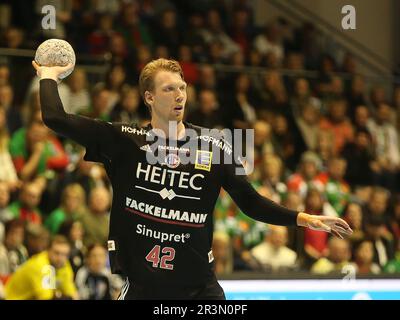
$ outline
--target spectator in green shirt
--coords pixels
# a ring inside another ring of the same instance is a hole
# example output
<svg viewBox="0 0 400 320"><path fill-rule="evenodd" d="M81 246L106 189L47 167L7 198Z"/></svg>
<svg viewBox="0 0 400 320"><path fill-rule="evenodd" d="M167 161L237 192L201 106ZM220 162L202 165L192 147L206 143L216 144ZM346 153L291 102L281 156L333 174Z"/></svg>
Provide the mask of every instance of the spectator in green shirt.
<svg viewBox="0 0 400 320"><path fill-rule="evenodd" d="M28 126L27 128L21 128L14 133L11 139L9 147L13 162L17 172L22 181L28 181L32 180L38 176L45 174L46 170L54 170L61 171L68 165L69 160L60 141L50 133L47 127L40 120L34 119Z"/></svg>
<svg viewBox="0 0 400 320"><path fill-rule="evenodd" d="M385 273L400 273L400 252L397 252L396 255L395 259L391 260L385 265L384 270Z"/></svg>
<svg viewBox="0 0 400 320"><path fill-rule="evenodd" d="M61 205L52 212L45 222L46 228L53 234L57 234L59 230L61 225L66 221L70 220L74 221L79 220L86 210L87 212L86 203L86 197L84 189L78 183L74 183L67 186L63 191L61 201Z"/></svg>

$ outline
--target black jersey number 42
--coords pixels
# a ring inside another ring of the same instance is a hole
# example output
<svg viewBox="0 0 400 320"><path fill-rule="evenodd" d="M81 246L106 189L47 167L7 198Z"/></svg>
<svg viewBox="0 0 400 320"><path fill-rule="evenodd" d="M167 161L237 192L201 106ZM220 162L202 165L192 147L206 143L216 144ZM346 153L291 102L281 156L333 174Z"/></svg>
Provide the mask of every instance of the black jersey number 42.
<svg viewBox="0 0 400 320"><path fill-rule="evenodd" d="M168 264L167 262L174 260L175 256L175 249L171 247L164 247L161 249L160 245L155 245L150 251L145 258L148 262L151 262L154 268L159 268L157 267L164 269L171 270L175 269L173 264ZM160 251L162 255L160 258Z"/></svg>

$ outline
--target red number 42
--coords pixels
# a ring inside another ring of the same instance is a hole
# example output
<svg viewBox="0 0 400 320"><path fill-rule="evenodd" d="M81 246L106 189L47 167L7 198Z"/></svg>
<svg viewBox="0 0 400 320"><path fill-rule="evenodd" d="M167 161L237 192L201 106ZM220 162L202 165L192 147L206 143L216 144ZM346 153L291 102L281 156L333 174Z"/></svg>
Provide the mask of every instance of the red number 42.
<svg viewBox="0 0 400 320"><path fill-rule="evenodd" d="M161 249L159 245L155 245L145 258L148 262L151 262L153 267L155 268L159 267L163 269L172 270L174 268L173 264L169 264L166 262L172 261L175 257L175 249L171 247L166 247L162 248L161 253L164 254L160 259L160 249Z"/></svg>

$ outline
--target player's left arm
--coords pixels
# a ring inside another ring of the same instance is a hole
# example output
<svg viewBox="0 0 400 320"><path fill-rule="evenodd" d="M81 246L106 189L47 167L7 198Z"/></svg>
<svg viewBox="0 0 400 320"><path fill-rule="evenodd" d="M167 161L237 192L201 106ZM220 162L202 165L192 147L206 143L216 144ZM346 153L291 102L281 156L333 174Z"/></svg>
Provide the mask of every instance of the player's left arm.
<svg viewBox="0 0 400 320"><path fill-rule="evenodd" d="M350 235L352 231L348 224L342 219L335 217L312 215L302 212L291 210L278 204L271 200L260 195L249 182L246 176L235 174L235 164L226 164L222 166L224 171L222 185L242 211L251 218L263 222L276 225L293 226L293 225L307 227L316 230L329 232L338 237L343 239L343 235Z"/></svg>

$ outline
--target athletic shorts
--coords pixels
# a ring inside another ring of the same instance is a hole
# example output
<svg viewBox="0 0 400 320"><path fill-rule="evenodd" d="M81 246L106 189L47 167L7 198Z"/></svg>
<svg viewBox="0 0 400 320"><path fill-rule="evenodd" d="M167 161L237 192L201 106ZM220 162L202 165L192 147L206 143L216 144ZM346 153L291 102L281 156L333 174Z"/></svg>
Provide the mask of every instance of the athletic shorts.
<svg viewBox="0 0 400 320"><path fill-rule="evenodd" d="M195 286L163 286L158 287L153 285L145 286L136 284L130 281L127 277L119 295L118 300L226 300L224 292L222 288L219 284L216 278L210 280L205 285Z"/></svg>

